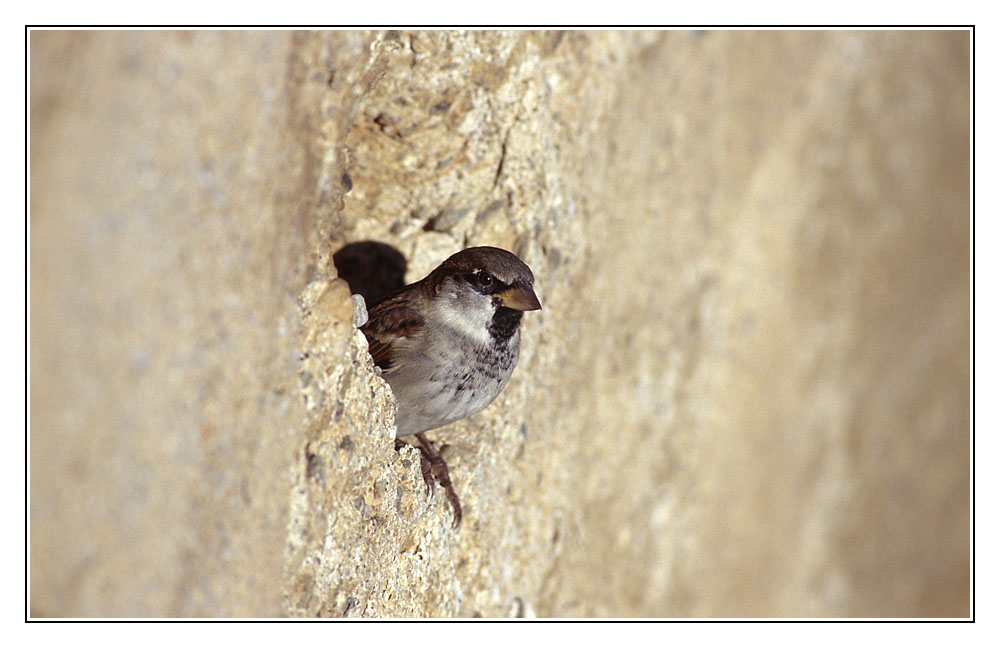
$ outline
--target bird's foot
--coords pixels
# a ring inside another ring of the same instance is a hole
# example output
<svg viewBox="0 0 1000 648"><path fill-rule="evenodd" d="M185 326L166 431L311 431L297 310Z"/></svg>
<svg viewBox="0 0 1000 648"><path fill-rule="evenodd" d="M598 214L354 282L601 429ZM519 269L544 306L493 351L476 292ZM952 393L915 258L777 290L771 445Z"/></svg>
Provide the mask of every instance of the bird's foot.
<svg viewBox="0 0 1000 648"><path fill-rule="evenodd" d="M432 485L432 479L436 481L444 488L446 496L453 509L454 517L453 527L457 528L461 525L462 511L458 498L451 482L447 466L440 454L422 432L415 435L418 441L421 453L421 472L429 491ZM443 451L448 445L443 445L439 451Z"/></svg>

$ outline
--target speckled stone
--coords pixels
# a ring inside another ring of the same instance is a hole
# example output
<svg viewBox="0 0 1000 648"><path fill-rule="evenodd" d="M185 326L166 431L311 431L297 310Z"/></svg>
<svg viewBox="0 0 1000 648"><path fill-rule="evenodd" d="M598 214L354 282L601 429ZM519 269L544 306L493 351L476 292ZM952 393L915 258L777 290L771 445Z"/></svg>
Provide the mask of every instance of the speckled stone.
<svg viewBox="0 0 1000 648"><path fill-rule="evenodd" d="M967 32L457 32L31 32L30 607L35 616L617 617L965 616L969 611L969 38ZM466 516L456 532L442 488L423 484L417 450L393 443L395 401L367 354L350 292L331 259L344 244L367 240L391 244L405 255L411 282L464 246L493 245L513 250L532 268L543 309L523 321L520 361L505 391L483 412L436 432Z"/></svg>

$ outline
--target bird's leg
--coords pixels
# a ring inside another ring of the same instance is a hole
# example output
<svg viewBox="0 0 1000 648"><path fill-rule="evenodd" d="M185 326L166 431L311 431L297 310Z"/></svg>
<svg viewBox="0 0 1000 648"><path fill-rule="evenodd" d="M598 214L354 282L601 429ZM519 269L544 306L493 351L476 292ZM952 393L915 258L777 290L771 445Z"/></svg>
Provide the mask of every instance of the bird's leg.
<svg viewBox="0 0 1000 648"><path fill-rule="evenodd" d="M460 504L451 482L446 463L423 433L417 433L416 436L420 446L421 454L421 470L425 482L430 488L432 476L444 489L448 500L453 508L455 529L459 527L462 519L462 512ZM441 448L442 452L448 445L444 445Z"/></svg>
<svg viewBox="0 0 1000 648"><path fill-rule="evenodd" d="M420 466L423 479L425 483L426 493L430 495L433 484L433 475L431 465L431 461L428 456L427 451L422 447L416 447L420 452ZM397 452L403 447L415 447L396 437L395 442L395 449ZM446 444L442 449L447 446Z"/></svg>

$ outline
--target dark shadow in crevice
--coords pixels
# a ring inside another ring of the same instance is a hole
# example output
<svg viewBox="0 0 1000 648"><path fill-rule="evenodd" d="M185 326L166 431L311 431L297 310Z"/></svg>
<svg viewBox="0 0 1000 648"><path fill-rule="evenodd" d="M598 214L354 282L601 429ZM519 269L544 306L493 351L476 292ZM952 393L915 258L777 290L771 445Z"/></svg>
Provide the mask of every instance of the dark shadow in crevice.
<svg viewBox="0 0 1000 648"><path fill-rule="evenodd" d="M366 304L369 308L388 294L403 287L407 263L402 253L396 248L390 245L374 241L363 241L346 245L333 255L333 260L339 276L348 283L352 294L359 294L363 296Z"/></svg>

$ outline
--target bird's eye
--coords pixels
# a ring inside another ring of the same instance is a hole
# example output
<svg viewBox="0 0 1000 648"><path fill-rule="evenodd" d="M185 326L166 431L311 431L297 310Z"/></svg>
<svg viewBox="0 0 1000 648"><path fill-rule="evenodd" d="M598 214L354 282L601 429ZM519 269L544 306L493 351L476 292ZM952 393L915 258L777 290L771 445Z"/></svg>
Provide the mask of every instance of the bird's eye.
<svg viewBox="0 0 1000 648"><path fill-rule="evenodd" d="M494 280L492 276L488 273L484 271L478 271L475 276L477 281L480 286L484 288L488 288L492 286Z"/></svg>

